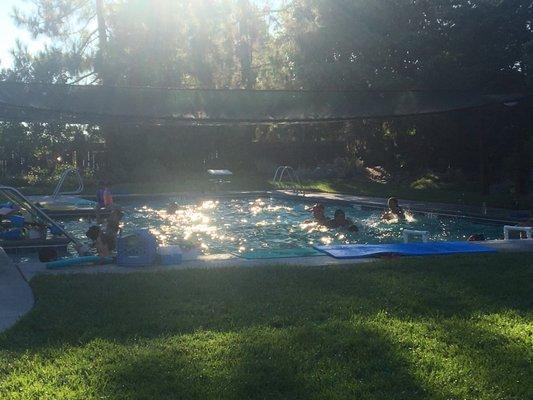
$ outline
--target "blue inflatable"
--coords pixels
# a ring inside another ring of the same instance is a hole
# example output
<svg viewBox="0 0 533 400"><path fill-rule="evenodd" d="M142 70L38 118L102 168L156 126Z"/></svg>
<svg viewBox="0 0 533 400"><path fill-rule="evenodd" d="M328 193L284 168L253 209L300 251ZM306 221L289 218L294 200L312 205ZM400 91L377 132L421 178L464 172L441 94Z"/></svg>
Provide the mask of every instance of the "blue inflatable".
<svg viewBox="0 0 533 400"><path fill-rule="evenodd" d="M24 235L22 229L18 228L4 232L0 232L0 239L9 240L20 240L24 239Z"/></svg>
<svg viewBox="0 0 533 400"><path fill-rule="evenodd" d="M19 228L23 228L25 223L25 218L22 216L17 215L13 215L9 217L9 221L11 222L14 227Z"/></svg>
<svg viewBox="0 0 533 400"><path fill-rule="evenodd" d="M347 259L371 257L387 254L393 254L403 256L417 256L440 255L470 253L493 253L497 251L481 244L470 242L429 242L425 243L419 242L413 243L382 244L372 245L363 244L345 245L319 246L314 246L314 248L332 257L339 259Z"/></svg>

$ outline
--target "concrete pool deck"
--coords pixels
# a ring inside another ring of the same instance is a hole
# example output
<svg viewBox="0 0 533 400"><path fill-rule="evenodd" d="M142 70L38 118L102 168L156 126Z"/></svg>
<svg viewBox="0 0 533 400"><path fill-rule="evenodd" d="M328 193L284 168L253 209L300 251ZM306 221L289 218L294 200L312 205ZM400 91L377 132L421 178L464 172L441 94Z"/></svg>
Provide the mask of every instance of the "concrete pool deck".
<svg viewBox="0 0 533 400"><path fill-rule="evenodd" d="M17 267L0 247L0 332L7 329L16 323L19 319L33 308L34 303L34 299L32 291L27 281Z"/></svg>
<svg viewBox="0 0 533 400"><path fill-rule="evenodd" d="M45 264L38 262L26 262L18 265L22 273L27 280L31 280L34 276L42 274L52 275L75 274L114 273L157 272L170 270L191 269L211 269L233 267L243 267L252 268L281 265L282 266L308 266L312 267L341 265L367 263L377 259L340 260L324 255L305 257L278 258L268 259L253 259L253 260L237 257L231 254L215 254L217 255L200 256L194 260L187 260L175 265L160 265L144 267L121 267L115 264L88 266L75 266L59 269L46 269Z"/></svg>
<svg viewBox="0 0 533 400"><path fill-rule="evenodd" d="M233 267L241 267L252 268L272 266L306 266L310 267L345 266L355 266L359 264L372 262L380 260L380 258L336 259L327 255L322 255L303 257L257 259L247 259L238 257L232 254L216 254L212 255L201 256L193 260L187 260L177 265L160 265L144 267L122 267L115 264L87 266L75 266L58 269L47 269L45 263L35 262L25 262L18 264L18 268L26 280L31 280L34 276L42 274L53 275L75 274L116 273L121 274L139 272L157 272L169 270L192 269L209 269ZM533 252L533 239L524 240L497 240L477 242L472 243L492 248L498 252Z"/></svg>

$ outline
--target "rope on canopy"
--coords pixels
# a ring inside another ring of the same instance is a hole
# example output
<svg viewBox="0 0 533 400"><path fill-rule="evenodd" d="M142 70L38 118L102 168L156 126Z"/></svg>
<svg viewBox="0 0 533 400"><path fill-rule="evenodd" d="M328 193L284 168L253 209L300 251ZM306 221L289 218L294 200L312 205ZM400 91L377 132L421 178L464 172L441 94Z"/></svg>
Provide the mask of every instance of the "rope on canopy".
<svg viewBox="0 0 533 400"><path fill-rule="evenodd" d="M0 82L0 120L10 120L32 122L88 123L93 124L114 122L125 123L165 125L172 124L254 124L277 123L304 123L346 121L367 118L380 118L442 113L519 102L527 97L531 97L532 93L518 93L496 94L454 90L360 91L305 91L271 90L205 89L186 89L84 85L63 85L9 82Z"/></svg>

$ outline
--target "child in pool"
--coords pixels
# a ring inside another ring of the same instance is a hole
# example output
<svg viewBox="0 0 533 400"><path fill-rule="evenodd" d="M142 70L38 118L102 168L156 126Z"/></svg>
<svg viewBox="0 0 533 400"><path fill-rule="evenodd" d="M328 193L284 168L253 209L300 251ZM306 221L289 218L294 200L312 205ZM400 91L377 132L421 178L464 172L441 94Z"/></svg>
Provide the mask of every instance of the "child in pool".
<svg viewBox="0 0 533 400"><path fill-rule="evenodd" d="M105 217L103 215L102 211L107 210L113 207L113 197L111 191L108 187L107 183L103 181L99 181L98 185L98 189L96 195L96 204L95 208L96 216L97 223L101 223Z"/></svg>
<svg viewBox="0 0 533 400"><path fill-rule="evenodd" d="M317 203L310 209L307 210L312 213L313 217L313 221L319 224L320 225L327 225L328 221L328 219L325 215L325 208L324 204L320 203ZM313 222L309 220L305 222L308 223Z"/></svg>
<svg viewBox="0 0 533 400"><path fill-rule="evenodd" d="M344 228L351 232L357 232L358 230L357 226L348 218L346 218L344 211L338 208L335 212L333 219L328 221L327 226L330 228Z"/></svg>
<svg viewBox="0 0 533 400"><path fill-rule="evenodd" d="M386 211L382 214L381 218L385 220L393 220L395 219L399 221L402 221L406 219L405 214L403 210L399 205L398 199L394 197L392 197L388 199L388 210Z"/></svg>
<svg viewBox="0 0 533 400"><path fill-rule="evenodd" d="M98 208L107 208L113 205L113 197L111 191L108 187L108 186L107 182L101 181L100 181L98 185L98 189L96 195Z"/></svg>
<svg viewBox="0 0 533 400"><path fill-rule="evenodd" d="M178 211L179 207L177 203L170 203L167 207L166 211L168 215L169 214L174 214Z"/></svg>
<svg viewBox="0 0 533 400"><path fill-rule="evenodd" d="M90 227L86 234L87 237L92 240L95 249L100 257L108 257L116 248L117 237L120 227L120 221L123 215L122 211L118 209L111 210L111 212L107 220L105 231L102 230L100 226L95 225Z"/></svg>

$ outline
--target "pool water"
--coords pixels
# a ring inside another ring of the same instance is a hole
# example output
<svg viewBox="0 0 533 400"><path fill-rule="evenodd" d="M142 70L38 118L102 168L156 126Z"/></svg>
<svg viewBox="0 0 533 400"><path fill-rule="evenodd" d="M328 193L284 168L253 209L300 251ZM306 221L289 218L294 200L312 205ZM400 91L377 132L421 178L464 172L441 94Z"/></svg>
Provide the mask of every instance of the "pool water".
<svg viewBox="0 0 533 400"><path fill-rule="evenodd" d="M174 213L167 213L167 206L178 199L172 198L164 200L148 200L124 205L123 232L126 234L140 228L147 228L156 235L161 244L176 244L200 248L204 254L232 253L245 253L261 251L277 251L286 249L305 248L315 245L348 244L352 243L369 244L400 242L402 229L427 230L431 241L466 240L470 234L481 233L488 239L500 238L502 230L501 226L481 224L466 219L434 218L418 215L410 216L409 221L389 223L380 219L381 211L363 210L348 206L326 205L326 215L331 219L336 208L342 208L346 214L359 228L359 233L350 233L344 230L328 229L313 222L309 209L310 205L284 199L266 198L223 199L208 201L178 201L178 210ZM94 222L84 219L73 221L62 221L68 230L80 238L85 239L85 231Z"/></svg>

